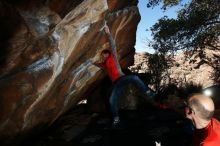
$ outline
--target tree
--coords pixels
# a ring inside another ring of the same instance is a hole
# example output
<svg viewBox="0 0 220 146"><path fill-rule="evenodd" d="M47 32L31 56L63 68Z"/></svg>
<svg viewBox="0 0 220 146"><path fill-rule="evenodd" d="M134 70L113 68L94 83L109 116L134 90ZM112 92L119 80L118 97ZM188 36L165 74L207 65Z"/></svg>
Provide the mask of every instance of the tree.
<svg viewBox="0 0 220 146"><path fill-rule="evenodd" d="M160 4L158 3L163 3L162 9L166 10L166 8L174 6L180 3L182 0L148 0L147 8L148 7L154 7L158 5Z"/></svg>
<svg viewBox="0 0 220 146"><path fill-rule="evenodd" d="M169 68L170 66L169 62L171 61L169 60L168 59L164 54L159 53L155 53L155 54L150 55L148 59L149 74L151 77L151 81L150 81L155 87L156 92L158 92L160 90L161 84L162 79L166 77L166 75L164 75Z"/></svg>
<svg viewBox="0 0 220 146"><path fill-rule="evenodd" d="M171 19L165 16L158 20L158 22L154 24L151 28L153 39L150 45L154 49L158 52L166 53L173 52L180 50L191 52L190 54L198 53L198 56L204 60L206 59L205 49L216 50L220 50L220 0L192 0L192 1L184 5L182 9L178 11L178 14L176 19L171 18ZM149 0L148 7L153 7L157 5L163 1L163 9L176 5L182 0ZM220 73L219 67L215 67L217 79L220 76L219 71ZM213 62L209 62L209 60L203 61L211 63Z"/></svg>
<svg viewBox="0 0 220 146"><path fill-rule="evenodd" d="M192 0L191 3L185 5L184 8L179 11L176 19L170 19L165 16L158 21L151 29L153 37L154 42L152 43L152 47L156 50L163 52L182 50L189 49L187 50L200 51L202 55L205 48L216 50L220 50L219 40L220 32L220 0Z"/></svg>

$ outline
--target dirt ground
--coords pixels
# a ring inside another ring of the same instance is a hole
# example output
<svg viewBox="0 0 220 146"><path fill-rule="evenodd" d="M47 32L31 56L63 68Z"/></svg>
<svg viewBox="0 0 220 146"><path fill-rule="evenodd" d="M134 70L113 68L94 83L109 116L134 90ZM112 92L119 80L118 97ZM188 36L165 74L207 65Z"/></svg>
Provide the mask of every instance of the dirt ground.
<svg viewBox="0 0 220 146"><path fill-rule="evenodd" d="M186 119L180 114L170 109L152 109L130 110L126 110L120 111L120 116L121 120L120 124L115 127L112 126L111 118L108 114L104 113L89 113L85 111L82 107L73 110L62 117L58 120L48 129L43 133L37 136L35 136L24 142L22 145L43 146L74 146L72 145L81 146L106 146L121 145L132 146L134 145L155 146L155 142L160 142L162 146L186 146L190 145L191 138L193 127L190 122Z"/></svg>

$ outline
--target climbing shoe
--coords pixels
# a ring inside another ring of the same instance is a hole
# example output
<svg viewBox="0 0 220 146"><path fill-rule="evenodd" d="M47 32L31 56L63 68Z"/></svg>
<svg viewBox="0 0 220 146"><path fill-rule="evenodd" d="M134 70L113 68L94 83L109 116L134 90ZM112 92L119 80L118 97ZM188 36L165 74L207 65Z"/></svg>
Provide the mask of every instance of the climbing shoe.
<svg viewBox="0 0 220 146"><path fill-rule="evenodd" d="M120 120L119 116L115 116L117 117L114 117L113 122L113 127L117 127L119 125L120 121Z"/></svg>

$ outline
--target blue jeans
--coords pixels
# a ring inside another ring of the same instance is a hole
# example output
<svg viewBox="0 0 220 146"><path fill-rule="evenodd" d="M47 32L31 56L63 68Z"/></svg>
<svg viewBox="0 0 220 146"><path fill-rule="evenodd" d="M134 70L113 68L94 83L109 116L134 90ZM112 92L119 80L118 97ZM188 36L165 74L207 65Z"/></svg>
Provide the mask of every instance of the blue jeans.
<svg viewBox="0 0 220 146"><path fill-rule="evenodd" d="M117 108L118 101L117 103L118 99L118 96L120 96L121 92L125 89L126 85L130 84L130 83L134 85L136 88L140 90L150 98L153 98L154 94L151 89L147 87L144 83L138 76L134 75L126 75L128 76L124 76L118 79L114 85L112 91L111 95L109 99L111 109L113 116L114 117L118 116L118 106Z"/></svg>

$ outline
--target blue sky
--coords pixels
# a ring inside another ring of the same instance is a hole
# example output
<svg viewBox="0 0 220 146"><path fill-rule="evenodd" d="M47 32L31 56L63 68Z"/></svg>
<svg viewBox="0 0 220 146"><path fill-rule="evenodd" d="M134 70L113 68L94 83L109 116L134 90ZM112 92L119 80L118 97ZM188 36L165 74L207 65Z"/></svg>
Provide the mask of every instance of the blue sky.
<svg viewBox="0 0 220 146"><path fill-rule="evenodd" d="M139 0L138 6L140 14L141 14L141 20L138 26L136 37L136 44L135 46L136 52L147 52L151 53L155 52L153 50L148 48L147 45L146 41L152 39L151 33L150 31L146 31L147 29L150 30L150 27L157 22L158 19L165 15L169 17L170 18L174 18L176 17L176 13L177 11L180 7L177 6L170 8L164 12L160 9L161 7L162 6L158 6L152 9L153 8L147 8L147 0ZM185 0L183 1L188 1L186 0Z"/></svg>

